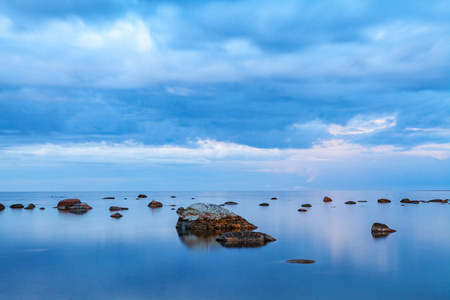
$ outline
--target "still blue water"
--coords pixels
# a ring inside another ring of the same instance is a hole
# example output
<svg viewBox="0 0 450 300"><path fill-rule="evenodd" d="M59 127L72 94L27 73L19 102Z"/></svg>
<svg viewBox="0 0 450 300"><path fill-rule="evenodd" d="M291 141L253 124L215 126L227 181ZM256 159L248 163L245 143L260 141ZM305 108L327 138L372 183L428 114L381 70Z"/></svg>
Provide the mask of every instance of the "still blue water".
<svg viewBox="0 0 450 300"><path fill-rule="evenodd" d="M434 203L402 206L399 202L404 197L416 200L445 199L450 197L449 191L356 192L161 192L122 192L0 193L0 200L7 208L0 212L0 299L443 299L450 299L450 204ZM226 207L259 227L257 230L272 236L278 240L260 248L224 248L211 237L179 236L174 228L179 216L168 205L187 206L195 202L222 203L226 201L237 201L238 205ZM92 206L93 210L81 216L60 212L53 207L63 198L78 198ZM370 229L373 222L384 223L398 231L385 238L373 238ZM125 216L118 220L110 218L111 212L107 209L112 205L125 206L130 210L120 212ZM15 210L8 207L13 203L36 204L35 210ZM286 263L287 259L314 259L316 263L308 265ZM162 202L165 206L156 210L146 206L153 199ZM305 203L313 204L306 214L296 211ZM392 199L391 204L378 204L376 200L381 197ZM345 205L347 200L366 200L369 202ZM146 193L150 198L136 200L137 193ZM332 203L321 202L325 194L333 199ZM269 202L269 207L257 206L262 202ZM103 200L107 196L114 196L116 200Z"/></svg>

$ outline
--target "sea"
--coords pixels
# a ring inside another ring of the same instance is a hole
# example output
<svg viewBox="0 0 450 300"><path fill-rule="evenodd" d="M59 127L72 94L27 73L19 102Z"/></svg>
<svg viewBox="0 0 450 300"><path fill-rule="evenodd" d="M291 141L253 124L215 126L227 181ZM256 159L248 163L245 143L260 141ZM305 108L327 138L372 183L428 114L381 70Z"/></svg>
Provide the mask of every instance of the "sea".
<svg viewBox="0 0 450 300"><path fill-rule="evenodd" d="M245 191L241 192L193 191L133 191L129 192L0 192L0 202L7 208L0 212L0 299L278 299L450 299L450 204L444 203L402 204L400 199L425 200L450 198L450 191ZM176 209L200 202L220 204L232 200L239 204L224 206L257 226L257 231L271 235L276 241L257 248L225 248L215 240L218 236L202 236L179 234L175 228L178 218ZM94 208L81 216L54 209L61 199L77 198ZM385 237L372 237L371 226L375 222L385 224L397 231ZM120 219L111 218L110 206L128 207ZM37 205L34 210L10 209L9 205L18 203ZM293 259L308 259L316 261L311 264L295 264L286 262ZM164 206L160 208L148 208L150 200L162 202ZM384 204L377 203L378 198L387 198L393 202ZM302 204L312 204L305 212L298 212ZM323 203L324 195L333 198L331 203ZM137 194L146 194L148 198L137 198ZM268 207L258 206L263 202L269 203ZM346 201L356 201L354 205L345 204Z"/></svg>

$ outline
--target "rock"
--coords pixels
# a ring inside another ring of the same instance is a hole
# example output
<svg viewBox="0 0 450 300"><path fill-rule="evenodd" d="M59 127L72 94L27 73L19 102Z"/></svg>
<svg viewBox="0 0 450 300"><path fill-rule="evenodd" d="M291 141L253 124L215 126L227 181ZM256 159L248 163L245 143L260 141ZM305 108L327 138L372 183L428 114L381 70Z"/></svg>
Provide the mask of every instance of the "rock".
<svg viewBox="0 0 450 300"><path fill-rule="evenodd" d="M269 203L260 203L259 206L269 206Z"/></svg>
<svg viewBox="0 0 450 300"><path fill-rule="evenodd" d="M86 203L80 203L81 207L86 208L84 209L90 210L93 208Z"/></svg>
<svg viewBox="0 0 450 300"><path fill-rule="evenodd" d="M306 259L293 259L285 261L289 263L304 264L311 264L316 262L314 260Z"/></svg>
<svg viewBox="0 0 450 300"><path fill-rule="evenodd" d="M156 208L163 207L163 204L160 202L153 200L148 204L148 207L152 208Z"/></svg>
<svg viewBox="0 0 450 300"><path fill-rule="evenodd" d="M115 199L115 197L105 197L102 199Z"/></svg>
<svg viewBox="0 0 450 300"><path fill-rule="evenodd" d="M224 233L219 237L215 240L225 247L235 247L239 248L244 247L260 247L277 240L272 237L264 233L259 232L239 231L237 232L228 232Z"/></svg>
<svg viewBox="0 0 450 300"><path fill-rule="evenodd" d="M176 196L171 196L171 198L176 198Z"/></svg>
<svg viewBox="0 0 450 300"><path fill-rule="evenodd" d="M109 210L112 211L118 211L127 210L129 209L125 207L111 206L110 206Z"/></svg>
<svg viewBox="0 0 450 300"><path fill-rule="evenodd" d="M140 194L136 197L139 198L146 198L148 197L144 194Z"/></svg>
<svg viewBox="0 0 450 300"><path fill-rule="evenodd" d="M5 206L4 205L0 203L0 211L4 210L5 208Z"/></svg>
<svg viewBox="0 0 450 300"><path fill-rule="evenodd" d="M378 199L377 202L380 203L391 203L391 200L384 198L380 198L382 199Z"/></svg>
<svg viewBox="0 0 450 300"><path fill-rule="evenodd" d="M220 204L217 206L225 206L225 204Z"/></svg>
<svg viewBox="0 0 450 300"><path fill-rule="evenodd" d="M10 208L19 209L24 208L24 205L22 204L14 204L10 206Z"/></svg>
<svg viewBox="0 0 450 300"><path fill-rule="evenodd" d="M177 206L173 204L172 204L168 206L175 207Z"/></svg>
<svg viewBox="0 0 450 300"><path fill-rule="evenodd" d="M312 205L310 204L304 204L300 206L304 207L312 207Z"/></svg>
<svg viewBox="0 0 450 300"><path fill-rule="evenodd" d="M42 210L45 210L45 207L41 207L38 209Z"/></svg>
<svg viewBox="0 0 450 300"><path fill-rule="evenodd" d="M60 210L70 210L70 207L77 203L81 203L82 202L78 199L74 198L69 198L71 199L65 199L58 202L57 208Z"/></svg>
<svg viewBox="0 0 450 300"><path fill-rule="evenodd" d="M75 203L72 207L71 205L69 212L73 214L83 214L87 212L88 210L87 208L81 205L81 203Z"/></svg>
<svg viewBox="0 0 450 300"><path fill-rule="evenodd" d="M30 203L27 207L23 208L29 210L31 209L34 209L36 206L35 205L31 203L31 205Z"/></svg>
<svg viewBox="0 0 450 300"><path fill-rule="evenodd" d="M404 203L410 203L411 202L410 199L406 198L403 199L399 202Z"/></svg>
<svg viewBox="0 0 450 300"><path fill-rule="evenodd" d="M428 201L430 203L448 203L448 200L438 199L433 199Z"/></svg>
<svg viewBox="0 0 450 300"><path fill-rule="evenodd" d="M192 197L191 200L192 200L196 199Z"/></svg>
<svg viewBox="0 0 450 300"><path fill-rule="evenodd" d="M180 215L182 214L185 209L183 207L179 207L176 211L177 214Z"/></svg>
<svg viewBox="0 0 450 300"><path fill-rule="evenodd" d="M396 232L396 230L394 230L388 227L387 225L379 223L373 223L371 230L373 238L374 237L384 237L388 235L393 232Z"/></svg>
<svg viewBox="0 0 450 300"><path fill-rule="evenodd" d="M236 205L239 203L232 201L228 201L223 204L227 205Z"/></svg>
<svg viewBox="0 0 450 300"><path fill-rule="evenodd" d="M277 200L277 197L272 197L271 200Z"/></svg>
<svg viewBox="0 0 450 300"><path fill-rule="evenodd" d="M325 196L323 200L323 202L332 202L332 199L327 196Z"/></svg>
<svg viewBox="0 0 450 300"><path fill-rule="evenodd" d="M177 230L183 231L200 232L214 232L237 231L248 231L256 229L257 227L246 220L242 217L232 212L225 208L218 205L205 203L196 203L187 207L180 216L176 225Z"/></svg>
<svg viewBox="0 0 450 300"><path fill-rule="evenodd" d="M356 204L356 202L352 201L348 201L346 202L345 203L345 204L352 205Z"/></svg>
<svg viewBox="0 0 450 300"><path fill-rule="evenodd" d="M412 200L408 203L413 204L419 204L419 201L417 200Z"/></svg>
<svg viewBox="0 0 450 300"><path fill-rule="evenodd" d="M369 201L364 200L360 200L356 202L365 203Z"/></svg>
<svg viewBox="0 0 450 300"><path fill-rule="evenodd" d="M175 210L176 209L172 207L171 210Z"/></svg>
<svg viewBox="0 0 450 300"><path fill-rule="evenodd" d="M299 212L307 212L307 210L305 209L298 209Z"/></svg>
<svg viewBox="0 0 450 300"><path fill-rule="evenodd" d="M116 213L109 216L112 218L114 218L118 219L123 217L124 216L119 213Z"/></svg>

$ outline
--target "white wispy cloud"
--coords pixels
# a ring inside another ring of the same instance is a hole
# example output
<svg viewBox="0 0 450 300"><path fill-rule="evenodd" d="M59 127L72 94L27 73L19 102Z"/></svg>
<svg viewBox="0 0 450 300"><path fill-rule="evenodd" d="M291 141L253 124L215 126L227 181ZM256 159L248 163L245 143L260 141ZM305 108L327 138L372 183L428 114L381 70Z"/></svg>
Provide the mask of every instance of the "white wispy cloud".
<svg viewBox="0 0 450 300"><path fill-rule="evenodd" d="M328 127L328 132L335 136L338 135L355 135L371 133L375 131L383 130L388 129L394 127L397 123L397 116L392 116L374 117L368 116L358 115L350 120L345 126L334 124Z"/></svg>

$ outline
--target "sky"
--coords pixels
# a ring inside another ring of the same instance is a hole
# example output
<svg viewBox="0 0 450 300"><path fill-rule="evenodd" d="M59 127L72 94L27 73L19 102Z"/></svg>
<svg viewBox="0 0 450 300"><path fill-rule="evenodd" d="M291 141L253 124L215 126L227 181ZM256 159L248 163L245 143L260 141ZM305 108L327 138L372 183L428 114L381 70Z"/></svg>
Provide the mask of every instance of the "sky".
<svg viewBox="0 0 450 300"><path fill-rule="evenodd" d="M249 0L238 1L50 0L0 1L0 191L229 190L349 190L450 189L450 2L437 0L420 1L354 0L295 1Z"/></svg>

